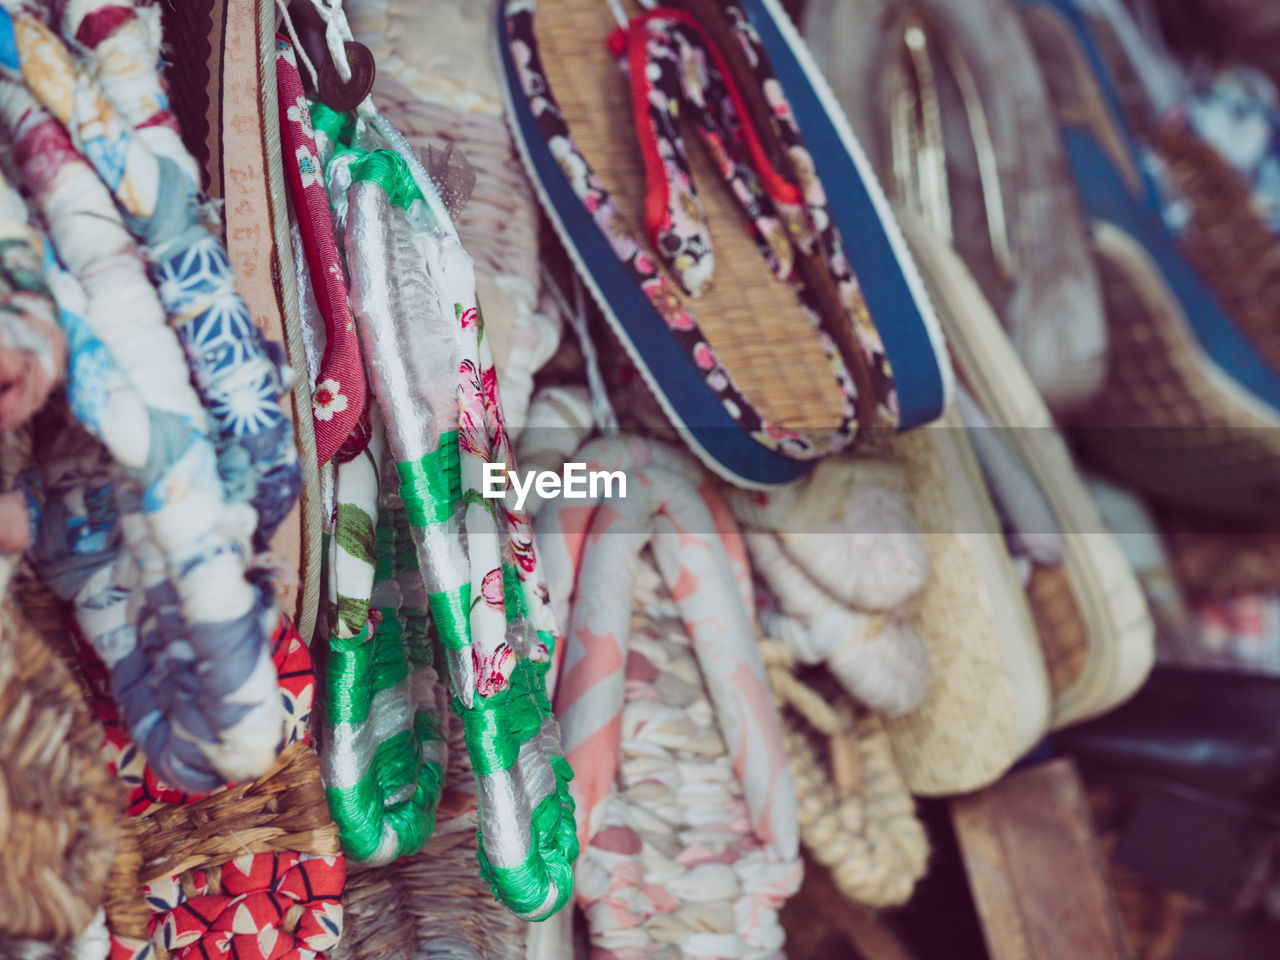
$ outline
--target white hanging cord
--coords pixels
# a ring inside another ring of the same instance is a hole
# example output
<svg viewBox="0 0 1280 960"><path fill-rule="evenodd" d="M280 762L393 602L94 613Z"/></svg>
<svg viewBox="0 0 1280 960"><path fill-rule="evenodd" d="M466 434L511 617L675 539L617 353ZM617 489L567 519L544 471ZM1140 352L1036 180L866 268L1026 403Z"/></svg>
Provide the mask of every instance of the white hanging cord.
<svg viewBox="0 0 1280 960"><path fill-rule="evenodd" d="M350 79L352 74L345 52L345 42L354 39L342 5L342 0L311 0L313 6L326 24L325 38L327 47L341 81L346 84Z"/></svg>
<svg viewBox="0 0 1280 960"><path fill-rule="evenodd" d="M620 1L621 0L607 0L609 6L615 19L621 27L625 29L628 25L628 19Z"/></svg>
<svg viewBox="0 0 1280 960"><path fill-rule="evenodd" d="M276 5L281 15L283 23L292 42L295 54L306 68L311 78L313 90L318 90L318 74L304 47L300 42L288 10L288 0L276 0Z"/></svg>

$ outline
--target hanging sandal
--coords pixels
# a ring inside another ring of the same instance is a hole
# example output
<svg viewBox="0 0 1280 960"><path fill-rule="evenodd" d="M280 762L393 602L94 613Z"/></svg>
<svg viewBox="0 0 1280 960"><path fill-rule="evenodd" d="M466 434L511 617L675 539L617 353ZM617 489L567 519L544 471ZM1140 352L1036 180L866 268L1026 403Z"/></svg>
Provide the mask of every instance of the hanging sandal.
<svg viewBox="0 0 1280 960"><path fill-rule="evenodd" d="M1093 462L1155 500L1221 515L1257 516L1274 514L1280 473L1280 374L1258 349L1249 329L1251 314L1231 308L1233 280L1196 270L1195 236L1176 237L1164 219L1165 192L1152 174L1153 164L1186 157L1143 107L1124 112L1107 47L1098 42L1132 25L1117 6L1115 23L1085 15L1083 6L1069 0L1021 0L1022 21L1045 70L1068 159L1091 230L1107 308L1112 348L1107 381L1095 404L1074 418L1079 449ZM1134 69L1124 50L1114 65Z"/></svg>
<svg viewBox="0 0 1280 960"><path fill-rule="evenodd" d="M232 503L217 475L214 446L204 429L204 413L180 347L107 188L77 154L67 132L18 84L6 79L0 101L38 210L45 212L51 239L85 287L50 255L45 258L46 281L59 303L59 318L70 342L68 397L83 431L69 428L51 408L49 426L35 433L46 453L27 483L36 537L30 553L41 577L74 611L81 628L107 658L130 705L129 729L171 781L196 790L263 773L276 755L281 719L266 641L280 623L280 612L247 561L255 514L246 503ZM56 63L65 64L49 34L37 32L36 41L49 47ZM130 604L132 589L140 587L143 604ZM88 234L99 242L84 246Z"/></svg>
<svg viewBox="0 0 1280 960"><path fill-rule="evenodd" d="M476 302L474 272L438 194L414 158L398 151L404 139L366 102L354 122L312 105L317 132L340 147L327 167L329 189L345 239L357 327L378 407L386 418L387 443L418 556L418 565L445 658L455 711L464 719L481 802L479 865L496 896L523 919L545 919L566 904L572 888L572 863L577 854L567 783L573 775L559 749L545 682L557 631L543 594L530 525L523 516L480 494L486 462L512 462L493 365ZM418 319L413 338L403 336L410 310Z"/></svg>
<svg viewBox="0 0 1280 960"><path fill-rule="evenodd" d="M918 425L936 416L944 400L947 378L928 306L914 282L914 274L859 152L839 121L822 108L812 114L810 136L823 138L824 182L842 184L838 198L827 206L808 151L795 143L785 152L790 165L810 164L788 178L800 187L823 254L805 275L825 274L825 282L802 285L818 308L807 310L794 289L774 279L742 222L741 203L697 150L688 154L715 254L714 281L697 303L688 303L624 220L643 206L644 154L630 145L631 85L621 78L605 42L616 26L603 0L543 0L538 6L505 3L498 24L509 109L518 144L551 219L607 319L680 436L713 468L734 482L754 486L783 483L802 474L814 458L848 445L862 428ZM788 83L767 85L780 113L797 94L816 104L817 71L797 67ZM744 36L749 35L748 17L737 5L701 11L697 21L708 36L720 38L725 18L738 18ZM746 99L764 96L761 76L746 81L735 66L734 80ZM767 57L795 64L794 34ZM715 45L728 63L746 55L718 39ZM667 23L655 12L623 26L641 38L646 16ZM773 142L779 133L754 121L754 129ZM843 248L836 225L859 243ZM770 3L765 18L786 20Z"/></svg>
<svg viewBox="0 0 1280 960"><path fill-rule="evenodd" d="M800 882L794 792L751 621L750 586L744 563L731 564L724 541L733 522L703 471L682 452L637 438L620 436L589 443L575 455L596 469L624 469L631 479L627 499L580 509L563 500L546 505L537 522L547 551L549 585L556 608L572 608L557 702L568 755L576 765L575 787L584 849L578 892L597 950L680 942L701 954L778 956L783 942L775 911ZM635 596L647 597L636 623L631 612ZM661 581L672 585L675 606L661 596Z"/></svg>
<svg viewBox="0 0 1280 960"><path fill-rule="evenodd" d="M157 4L162 20L168 102L182 119L181 136L196 165L196 183L222 211L221 232L235 279L235 288L265 336L283 347L296 380L281 405L293 423L303 486L298 507L284 518L269 546L299 576L296 584L280 584L281 603L305 637L313 634L320 602L322 554L322 501L318 471L317 421L308 378L298 307L298 282L289 248L288 185L284 163L296 160L296 148L286 156L279 146L286 136L279 96L275 39L277 7L273 0L193 0L179 4ZM354 410L360 399L348 397L349 409Z"/></svg>
<svg viewBox="0 0 1280 960"><path fill-rule="evenodd" d="M806 7L802 29L859 136L864 139L883 179L898 202L919 214L960 253L996 310L1019 355L1051 409L1065 414L1089 400L1101 386L1105 372L1107 335L1097 277L1086 246L1084 224L1068 182L1062 148L1052 123L1047 92L1034 54L1015 13L1004 0L854 0L817 0Z"/></svg>
<svg viewBox="0 0 1280 960"><path fill-rule="evenodd" d="M1055 729L1109 711L1134 693L1146 679L1154 659L1154 628L1145 601L1130 564L1106 528L1042 400L1003 335L987 301L957 255L922 221L904 212L900 220L937 304L958 373L989 422L970 431L974 447L991 442L1006 443L1014 464L991 471L995 499L1011 506L1006 512L1026 541L1057 535L1059 556L1037 555L1032 544L1027 594L1049 671ZM1021 470L1032 491L1020 495L1008 487ZM1017 517L1019 498L1025 506Z"/></svg>

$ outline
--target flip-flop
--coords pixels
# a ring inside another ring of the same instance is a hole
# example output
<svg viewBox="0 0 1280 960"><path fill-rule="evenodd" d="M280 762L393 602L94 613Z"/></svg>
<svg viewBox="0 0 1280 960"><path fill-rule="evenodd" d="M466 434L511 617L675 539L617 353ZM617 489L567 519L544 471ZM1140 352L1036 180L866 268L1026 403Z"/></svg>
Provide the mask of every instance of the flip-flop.
<svg viewBox="0 0 1280 960"><path fill-rule="evenodd" d="M806 205L825 247L805 268L806 288L821 306L816 330L791 287L774 279L745 226L741 206L698 149L688 152L715 254L713 280L696 304L686 300L627 221L641 225L646 166L636 140L632 85L621 72L605 40L619 27L606 3L595 0L541 0L540 4L506 3L499 9L499 43L508 108L518 146L553 225L604 314L678 433L707 464L735 483L758 486L784 483L803 474L815 457L850 444L861 429L886 425L913 427L939 415L949 382L934 319L869 167L781 9L773 2L699 6L696 16L730 65L746 100L771 106L784 123L754 124L805 192ZM660 12L650 11L624 25L633 32ZM842 185L824 197L821 183Z"/></svg>
<svg viewBox="0 0 1280 960"><path fill-rule="evenodd" d="M1223 279L1198 272L1188 258L1191 248L1182 244L1165 220L1162 194L1127 116L1102 42L1110 25L1086 16L1074 0L1019 0L1023 23L1044 69L1069 164L1086 215L1103 286L1112 346L1106 382L1095 403L1074 417L1076 441L1092 461L1152 498L1217 514L1274 515L1280 479L1280 376L1256 347L1240 316L1227 313L1219 286ZM1149 134L1145 146L1162 152Z"/></svg>
<svg viewBox="0 0 1280 960"><path fill-rule="evenodd" d="M886 183L899 202L921 213L956 247L979 282L1050 408L1063 413L1088 401L1101 385L1105 372L1106 331L1097 277L1085 242L1084 223L1066 174L1066 165L1037 61L1013 8L1004 0L814 0L805 7L802 30Z"/></svg>

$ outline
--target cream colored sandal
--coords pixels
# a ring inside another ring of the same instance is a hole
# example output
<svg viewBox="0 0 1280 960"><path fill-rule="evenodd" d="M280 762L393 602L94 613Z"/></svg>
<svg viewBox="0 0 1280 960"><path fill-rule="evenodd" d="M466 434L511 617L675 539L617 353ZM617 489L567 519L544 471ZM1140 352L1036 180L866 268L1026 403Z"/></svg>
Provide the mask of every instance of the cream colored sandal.
<svg viewBox="0 0 1280 960"><path fill-rule="evenodd" d="M1027 589L1049 672L1053 697L1052 727L1057 728L1103 713L1129 697L1144 682L1154 660L1154 627L1137 579L1114 537L1107 531L1044 404L978 286L956 253L921 220L905 211L898 216L944 324L957 372L994 424L1040 488L1062 532L1066 548L1061 578L1046 568L1037 568Z"/></svg>

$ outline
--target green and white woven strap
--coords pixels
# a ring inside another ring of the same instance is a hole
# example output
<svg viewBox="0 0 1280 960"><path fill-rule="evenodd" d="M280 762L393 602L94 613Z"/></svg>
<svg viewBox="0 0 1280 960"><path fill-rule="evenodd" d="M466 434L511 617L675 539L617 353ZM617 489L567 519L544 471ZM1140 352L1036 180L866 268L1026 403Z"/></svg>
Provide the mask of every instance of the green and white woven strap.
<svg viewBox="0 0 1280 960"><path fill-rule="evenodd" d="M338 465L334 517L328 553L332 632L326 664L322 760L329 804L347 854L364 862L382 864L422 849L433 830L446 757L439 724L438 681L433 665L429 618L418 578L416 557L402 506L392 491L379 492L379 464L384 446L381 428L375 417L370 444L355 460Z"/></svg>
<svg viewBox="0 0 1280 960"><path fill-rule="evenodd" d="M439 223L439 205L426 202L404 158L390 149L364 150L340 144L326 174L331 198L344 234L357 325L378 403L387 419L387 437L430 611L447 663L454 710L462 719L477 781L481 870L499 900L526 919L544 919L565 904L571 892L577 838L567 786L571 773L559 747L559 735L546 692L546 675L556 635L552 618L537 597L536 560L527 522L481 494L486 462L511 461L492 365L476 303L474 271L451 226ZM350 141L362 146L377 143L377 131L357 120Z"/></svg>

